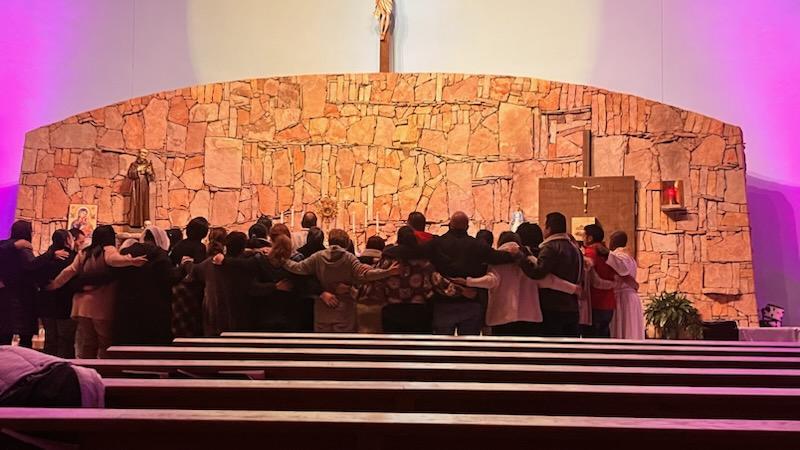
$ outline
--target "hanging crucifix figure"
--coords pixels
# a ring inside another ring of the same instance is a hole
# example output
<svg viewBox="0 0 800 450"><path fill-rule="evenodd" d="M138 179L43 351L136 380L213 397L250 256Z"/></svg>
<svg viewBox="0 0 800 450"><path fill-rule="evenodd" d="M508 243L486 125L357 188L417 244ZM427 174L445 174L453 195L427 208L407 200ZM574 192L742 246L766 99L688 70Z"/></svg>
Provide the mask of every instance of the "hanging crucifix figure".
<svg viewBox="0 0 800 450"><path fill-rule="evenodd" d="M391 30L392 26L393 6L393 0L375 0L375 6L374 15L378 20L380 35L380 72L391 72L392 35Z"/></svg>
<svg viewBox="0 0 800 450"><path fill-rule="evenodd" d="M588 181L584 181L582 186L570 186L574 189L581 190L583 194L583 198L584 214L588 213L588 194L590 190L596 189L600 187L599 185L589 186Z"/></svg>

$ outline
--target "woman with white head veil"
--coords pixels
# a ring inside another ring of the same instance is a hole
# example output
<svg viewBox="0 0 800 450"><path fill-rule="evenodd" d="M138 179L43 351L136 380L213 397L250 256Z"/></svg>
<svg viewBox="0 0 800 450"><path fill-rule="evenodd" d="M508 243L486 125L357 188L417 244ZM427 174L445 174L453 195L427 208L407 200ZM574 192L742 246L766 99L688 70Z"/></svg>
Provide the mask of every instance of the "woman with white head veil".
<svg viewBox="0 0 800 450"><path fill-rule="evenodd" d="M117 307L114 324L114 345L159 344L168 344L172 339L170 323L171 315L172 287L180 280L180 270L173 266L168 255L169 241L166 231L159 227L150 225L143 231L139 241L122 250L121 254L130 254L134 256L147 255L148 263L139 268L123 269L119 271L119 286Z"/></svg>

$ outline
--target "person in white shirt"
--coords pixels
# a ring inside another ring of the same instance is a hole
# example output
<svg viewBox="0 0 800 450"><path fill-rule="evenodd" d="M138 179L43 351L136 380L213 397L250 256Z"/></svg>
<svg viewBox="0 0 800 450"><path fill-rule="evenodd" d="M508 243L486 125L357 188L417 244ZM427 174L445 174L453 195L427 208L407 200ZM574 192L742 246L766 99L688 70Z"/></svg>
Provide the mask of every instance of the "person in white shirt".
<svg viewBox="0 0 800 450"><path fill-rule="evenodd" d="M577 285L550 274L539 280L532 279L525 274L518 264L490 265L487 274L481 277L450 280L471 287L485 288L489 290L488 306L486 312L486 324L492 327L492 335L521 336L535 336L540 334L540 325L542 321L542 314L539 302L539 288L547 288L573 294L578 290ZM515 232L507 231L501 234L498 240L498 250L515 254L523 252L519 236Z"/></svg>
<svg viewBox="0 0 800 450"><path fill-rule="evenodd" d="M626 250L628 239L627 234L622 231L617 231L611 235L609 242L611 251L608 257L607 264L616 272L614 289L616 300L616 310L610 325L612 338L636 340L641 340L645 338L645 327L641 301L637 292L639 286L636 280L637 262Z"/></svg>

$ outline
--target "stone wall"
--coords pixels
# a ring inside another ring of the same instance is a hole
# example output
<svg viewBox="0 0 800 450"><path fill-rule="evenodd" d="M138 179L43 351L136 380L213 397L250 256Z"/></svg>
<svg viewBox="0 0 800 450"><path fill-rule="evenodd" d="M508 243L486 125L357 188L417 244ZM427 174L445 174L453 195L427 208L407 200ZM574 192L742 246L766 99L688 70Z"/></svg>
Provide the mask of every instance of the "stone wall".
<svg viewBox="0 0 800 450"><path fill-rule="evenodd" d="M519 204L528 218L538 218L538 177L575 177L582 173L582 130L592 130L595 176L632 175L637 179L637 244L641 290L644 295L674 289L690 294L706 319L733 318L743 324L757 323L745 186L745 167L741 129L713 119L637 97L584 86L517 77L422 73L326 75L257 79L197 86L135 99L97 109L27 133L16 215L33 220L43 249L52 229L65 226L68 203L96 203L101 223L125 224L128 186L124 174L140 148L150 148L156 174L151 204L155 224L183 226L191 216L204 215L214 224L244 229L261 214L295 211L297 224L302 210L316 210L322 198L336 199L340 213L326 227L337 225L350 231L353 213L360 243L375 231L372 215L380 216L382 235L391 234L410 211L419 210L440 225L456 209L472 215L473 231L482 226L499 231L507 229L510 212ZM678 220L660 212L659 192L661 180L685 180L688 215ZM364 230L364 215L370 217L370 226Z"/></svg>

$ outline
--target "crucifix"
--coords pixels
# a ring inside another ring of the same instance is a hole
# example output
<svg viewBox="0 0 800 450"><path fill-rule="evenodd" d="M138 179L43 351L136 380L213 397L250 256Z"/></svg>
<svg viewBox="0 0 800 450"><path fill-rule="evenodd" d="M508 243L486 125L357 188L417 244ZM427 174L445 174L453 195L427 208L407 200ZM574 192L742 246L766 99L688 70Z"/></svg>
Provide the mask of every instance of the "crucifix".
<svg viewBox="0 0 800 450"><path fill-rule="evenodd" d="M380 72L388 72L392 71L392 66L393 12L393 0L375 0L375 6L374 15L378 20L380 35Z"/></svg>
<svg viewBox="0 0 800 450"><path fill-rule="evenodd" d="M583 201L584 211L583 209L584 214L588 213L588 194L590 190L596 189L600 187L599 185L589 186L588 181L584 181L582 186L570 186L574 189L581 190L583 194Z"/></svg>

